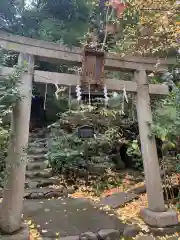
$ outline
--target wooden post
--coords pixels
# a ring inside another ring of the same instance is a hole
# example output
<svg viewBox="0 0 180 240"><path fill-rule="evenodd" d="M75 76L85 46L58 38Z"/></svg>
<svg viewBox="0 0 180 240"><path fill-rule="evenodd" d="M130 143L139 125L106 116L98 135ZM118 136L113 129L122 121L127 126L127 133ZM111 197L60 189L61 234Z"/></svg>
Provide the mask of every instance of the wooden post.
<svg viewBox="0 0 180 240"><path fill-rule="evenodd" d="M31 107L32 87L32 83L34 64L34 60L33 56L23 54L19 54L18 65L22 66L26 60L28 64L28 71L25 73L23 73L22 80L20 87L20 94L22 97L22 99L18 101L13 109L12 118L11 133L7 159L6 160L6 167L7 173L4 189L3 196L3 200L1 205L0 214L0 231L10 234L20 229L21 225L21 221L23 206L24 188L26 167L27 155L26 151L28 143L29 131L29 126Z"/></svg>
<svg viewBox="0 0 180 240"><path fill-rule="evenodd" d="M150 124L152 123L152 116L150 102L149 87L146 72L145 70L135 71L135 78L137 85L137 112L139 128L141 143L141 148L143 159L144 168L146 185L148 200L149 209L153 211L161 212L165 211L165 207L163 194L161 178L156 145L155 138L151 134L151 128Z"/></svg>

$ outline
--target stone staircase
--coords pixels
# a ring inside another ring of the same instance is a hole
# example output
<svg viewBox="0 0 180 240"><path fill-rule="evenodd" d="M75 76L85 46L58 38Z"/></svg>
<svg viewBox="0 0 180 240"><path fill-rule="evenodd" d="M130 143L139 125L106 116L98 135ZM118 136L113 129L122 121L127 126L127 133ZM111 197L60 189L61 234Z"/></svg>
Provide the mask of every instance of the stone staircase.
<svg viewBox="0 0 180 240"><path fill-rule="evenodd" d="M60 184L60 180L54 177L53 176L51 168L48 165L47 156L46 158L47 150L47 142L45 130L41 129L30 134L29 140L28 161L26 174L25 191L25 195L24 197L28 199L37 199L54 197L58 197L62 196L63 192L62 186Z"/></svg>

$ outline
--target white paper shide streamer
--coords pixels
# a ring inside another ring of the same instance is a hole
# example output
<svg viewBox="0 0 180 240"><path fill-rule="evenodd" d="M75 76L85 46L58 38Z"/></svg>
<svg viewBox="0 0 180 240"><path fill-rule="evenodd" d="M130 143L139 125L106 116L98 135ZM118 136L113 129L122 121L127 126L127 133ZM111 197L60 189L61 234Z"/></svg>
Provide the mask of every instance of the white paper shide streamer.
<svg viewBox="0 0 180 240"><path fill-rule="evenodd" d="M76 86L76 91L77 101L80 102L81 100L81 89L79 85Z"/></svg>
<svg viewBox="0 0 180 240"><path fill-rule="evenodd" d="M106 84L104 87L104 91L105 103L106 107L107 106L109 98L108 96Z"/></svg>
<svg viewBox="0 0 180 240"><path fill-rule="evenodd" d="M123 93L123 97L126 101L128 104L128 99L125 87L125 86L124 84Z"/></svg>
<svg viewBox="0 0 180 240"><path fill-rule="evenodd" d="M126 100L126 103L128 103L128 99L125 87L125 86L124 84L123 92L123 96L122 107L121 114L125 115L124 114L124 104Z"/></svg>

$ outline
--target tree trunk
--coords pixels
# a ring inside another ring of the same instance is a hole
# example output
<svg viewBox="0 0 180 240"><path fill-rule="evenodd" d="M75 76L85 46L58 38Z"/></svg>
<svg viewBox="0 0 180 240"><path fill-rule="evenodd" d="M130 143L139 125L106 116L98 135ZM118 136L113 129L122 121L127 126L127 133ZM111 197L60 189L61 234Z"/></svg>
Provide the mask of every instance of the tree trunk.
<svg viewBox="0 0 180 240"><path fill-rule="evenodd" d="M26 60L28 63L28 72L22 74L22 81L20 87L20 95L22 96L21 100L17 101L12 113L12 120L10 140L8 152L8 156L6 160L6 178L5 182L3 195L3 199L0 211L0 227L1 231L9 234L14 232L20 229L21 225L21 219L23 206L24 188L27 155L26 150L28 144L29 130L29 126L31 106L32 86L33 69L34 63L33 57L28 55L20 54L19 57L18 65L22 66Z"/></svg>

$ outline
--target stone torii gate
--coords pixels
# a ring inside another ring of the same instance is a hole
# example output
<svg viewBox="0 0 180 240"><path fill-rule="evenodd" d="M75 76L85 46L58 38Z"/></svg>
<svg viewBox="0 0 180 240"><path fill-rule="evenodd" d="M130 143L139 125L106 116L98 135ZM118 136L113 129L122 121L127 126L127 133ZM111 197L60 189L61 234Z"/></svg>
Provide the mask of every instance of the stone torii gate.
<svg viewBox="0 0 180 240"><path fill-rule="evenodd" d="M1 31L0 32L0 47L20 53L18 64L21 66L26 59L28 66L28 70L23 74L21 87L20 91L22 96L26 96L19 101L13 110L12 129L13 134L10 142L7 161L7 165L9 165L11 177L5 184L2 204L0 214L0 229L7 233L12 233L19 229L21 225L21 217L23 205L23 198L25 177L26 165L26 160L20 161L24 153L23 149L27 146L28 142L30 113L31 107L32 81L46 83L76 86L79 82L80 76L68 74L40 71L34 71L35 59L52 62L66 63L78 66L82 64L82 50L77 48L69 49L58 44L17 36ZM152 116L150 102L150 94L164 95L168 94L168 86L157 84L148 84L147 72L157 71L161 73L167 70L169 65L174 63L173 59L164 60L160 58L157 66L157 59L152 58L132 57L121 58L118 56L110 54L106 54L105 59L105 69L117 71L121 70L134 72L134 81L126 81L114 79L103 79L106 85L108 90L119 91L123 91L125 86L127 92L132 92L137 93L137 99L136 103L143 159L147 194L148 198L148 209L142 209L140 213L146 223L155 227L164 227L178 225L178 220L177 213L165 207L164 199L155 139L154 137L150 138L151 132L149 125L152 121ZM6 75L12 72L12 68L3 68L0 74Z"/></svg>

